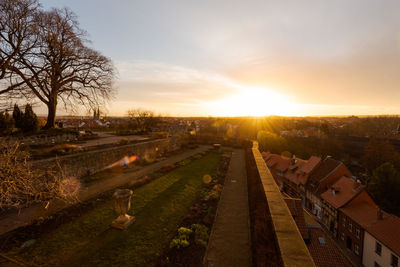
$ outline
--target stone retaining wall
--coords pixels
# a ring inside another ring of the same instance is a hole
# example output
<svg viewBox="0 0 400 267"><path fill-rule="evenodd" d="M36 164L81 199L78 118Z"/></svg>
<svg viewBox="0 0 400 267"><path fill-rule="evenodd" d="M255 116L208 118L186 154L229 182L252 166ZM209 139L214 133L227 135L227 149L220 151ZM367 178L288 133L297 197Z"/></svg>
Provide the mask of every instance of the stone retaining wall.
<svg viewBox="0 0 400 267"><path fill-rule="evenodd" d="M123 157L136 155L138 159L144 161L144 160L151 161L155 160L158 156L162 155L166 152L176 150L180 148L179 144L175 141L170 139L160 139L145 142L109 148L79 153L55 158L40 160L32 162L33 168L49 169L56 169L58 164L60 165L66 177L72 176L79 177L95 173L104 169L108 166L122 159Z"/></svg>

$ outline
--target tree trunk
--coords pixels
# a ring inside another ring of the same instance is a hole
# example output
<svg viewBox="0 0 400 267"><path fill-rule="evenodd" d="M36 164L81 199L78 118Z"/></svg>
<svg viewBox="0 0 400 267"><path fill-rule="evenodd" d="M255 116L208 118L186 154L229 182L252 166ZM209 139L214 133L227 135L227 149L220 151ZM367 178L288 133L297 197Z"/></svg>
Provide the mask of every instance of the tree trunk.
<svg viewBox="0 0 400 267"><path fill-rule="evenodd" d="M48 109L48 113L46 125L45 124L44 129L48 129L53 128L55 127L56 113L56 109L57 103L56 99L54 100L50 100L48 104L47 105Z"/></svg>

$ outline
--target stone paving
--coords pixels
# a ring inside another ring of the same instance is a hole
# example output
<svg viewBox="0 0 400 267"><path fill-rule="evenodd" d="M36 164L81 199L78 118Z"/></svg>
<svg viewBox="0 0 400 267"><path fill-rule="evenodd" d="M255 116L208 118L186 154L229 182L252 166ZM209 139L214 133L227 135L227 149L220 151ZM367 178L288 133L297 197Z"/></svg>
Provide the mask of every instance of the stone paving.
<svg viewBox="0 0 400 267"><path fill-rule="evenodd" d="M250 239L249 216L248 201L247 180L245 162L245 154L243 150L235 149L232 154L230 165L226 176L225 181L212 231L211 232L209 243L205 258L205 266L231 267L238 266L242 267L251 266L251 244Z"/></svg>

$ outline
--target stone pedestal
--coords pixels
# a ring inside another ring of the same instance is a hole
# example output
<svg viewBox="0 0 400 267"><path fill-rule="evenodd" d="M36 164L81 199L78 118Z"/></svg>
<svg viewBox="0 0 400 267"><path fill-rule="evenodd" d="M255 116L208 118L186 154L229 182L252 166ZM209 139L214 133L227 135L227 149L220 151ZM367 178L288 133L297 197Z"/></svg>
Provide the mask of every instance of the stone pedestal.
<svg viewBox="0 0 400 267"><path fill-rule="evenodd" d="M134 216L130 216L126 214L125 215L121 215L116 219L112 222L111 226L118 229L124 230L128 228L135 220L135 218Z"/></svg>

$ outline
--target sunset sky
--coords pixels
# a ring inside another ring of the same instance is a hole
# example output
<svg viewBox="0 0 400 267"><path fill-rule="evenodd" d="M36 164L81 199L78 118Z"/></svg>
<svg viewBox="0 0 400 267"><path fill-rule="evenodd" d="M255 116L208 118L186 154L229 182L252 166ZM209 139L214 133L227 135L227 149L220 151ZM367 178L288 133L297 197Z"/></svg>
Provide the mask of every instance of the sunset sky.
<svg viewBox="0 0 400 267"><path fill-rule="evenodd" d="M325 1L317 0L297 1L279 0L275 1L169 0L152 1L112 0L41 0L45 8L67 6L77 14L81 27L87 31L93 47L112 59L119 73L116 83L119 92L108 108L108 115L124 115L129 108L147 108L167 115L192 116L291 115L333 115L400 114L400 0L345 0Z"/></svg>

